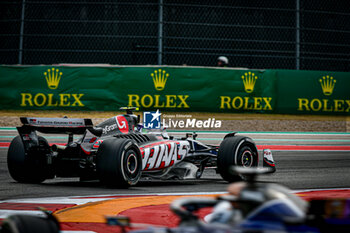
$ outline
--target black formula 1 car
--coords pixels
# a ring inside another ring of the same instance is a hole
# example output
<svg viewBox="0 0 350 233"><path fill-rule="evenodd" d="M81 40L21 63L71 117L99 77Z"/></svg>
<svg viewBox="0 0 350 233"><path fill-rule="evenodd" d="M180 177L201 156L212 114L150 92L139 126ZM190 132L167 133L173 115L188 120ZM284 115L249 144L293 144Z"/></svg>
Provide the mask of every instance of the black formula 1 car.
<svg viewBox="0 0 350 233"><path fill-rule="evenodd" d="M126 114L113 117L94 127L91 119L53 118L20 117L23 126L17 127L19 135L12 140L8 152L8 169L13 179L19 182L32 183L38 183L57 177L78 177L82 180L91 180L98 179L103 183L110 186L123 187L137 184L141 176L164 179L196 179L200 178L205 167L215 167L224 180L231 182L242 179L242 177L231 173L229 168L233 165L248 167L257 167L259 162L258 151L254 142L250 138L243 136L238 136L233 133L227 134L219 147L204 144L196 140L196 133L191 133L179 139L168 135L164 128L159 130L151 130L143 129L143 125L139 123L140 117L133 114L133 108L126 108ZM68 134L68 142L64 145L54 144L50 145L44 137L36 133ZM275 168L274 162L270 150L264 151L263 166ZM75 134L82 135L77 141L72 140Z"/></svg>

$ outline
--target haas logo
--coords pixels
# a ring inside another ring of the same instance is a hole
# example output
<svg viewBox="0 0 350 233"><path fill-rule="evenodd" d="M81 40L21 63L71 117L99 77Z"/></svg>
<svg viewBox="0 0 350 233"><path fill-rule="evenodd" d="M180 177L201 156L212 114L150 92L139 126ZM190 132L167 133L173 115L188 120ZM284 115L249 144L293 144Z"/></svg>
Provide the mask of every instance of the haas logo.
<svg viewBox="0 0 350 233"><path fill-rule="evenodd" d="M177 163L181 161L185 158L188 153L189 149L189 142L185 141L173 142L175 141L162 141L160 142L152 143L140 148L142 156L142 170L157 170L166 168L172 166Z"/></svg>
<svg viewBox="0 0 350 233"><path fill-rule="evenodd" d="M118 128L120 131L121 132L125 134L129 132L129 128L128 123L125 117L123 116L117 116L116 119L116 121Z"/></svg>

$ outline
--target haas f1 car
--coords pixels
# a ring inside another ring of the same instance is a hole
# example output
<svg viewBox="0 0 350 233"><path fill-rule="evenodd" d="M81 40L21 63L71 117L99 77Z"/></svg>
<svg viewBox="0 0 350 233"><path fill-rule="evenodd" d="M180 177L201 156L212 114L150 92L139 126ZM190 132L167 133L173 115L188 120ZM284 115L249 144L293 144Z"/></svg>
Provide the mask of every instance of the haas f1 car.
<svg viewBox="0 0 350 233"><path fill-rule="evenodd" d="M98 179L107 186L124 187L137 184L141 177L148 177L160 179L199 179L206 167L214 167L224 180L231 182L239 180L245 177L230 172L230 167L234 165L245 167L258 167L259 160L257 147L250 137L238 136L233 133L227 134L219 146L208 145L196 140L196 134L192 133L180 138L169 136L164 128L155 131L144 129L140 121L140 117L133 114L133 108L126 108L126 115L120 115L110 118L94 127L91 119L53 118L20 117L23 126L17 127L19 135L12 140L8 152L8 167L11 177L18 182L31 183L38 183L57 177L78 177L82 180L93 180ZM68 139L67 144L49 144L45 138L36 133L66 134ZM275 171L275 165L270 151L265 149L263 159L263 166L272 167L271 172ZM73 141L73 135L83 135L78 139Z"/></svg>

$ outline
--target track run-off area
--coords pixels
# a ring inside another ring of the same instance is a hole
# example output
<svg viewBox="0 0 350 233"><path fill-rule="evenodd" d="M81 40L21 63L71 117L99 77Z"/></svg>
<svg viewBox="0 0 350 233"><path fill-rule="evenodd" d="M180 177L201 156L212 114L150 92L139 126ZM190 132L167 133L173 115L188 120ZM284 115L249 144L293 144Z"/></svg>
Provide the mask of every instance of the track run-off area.
<svg viewBox="0 0 350 233"><path fill-rule="evenodd" d="M79 178L59 178L52 180L47 180L41 184L21 184L14 181L8 173L6 160L9 143L17 134L16 128L0 128L0 220L11 214L22 213L42 215L36 208L41 206L53 211L63 224L63 230L77 230L99 232L111 231L116 229L105 227L103 215L112 215L119 214L131 216L133 222L172 226L177 223L177 218L168 209L170 203L175 199L185 195L206 196L213 196L225 194L228 184L212 169L207 169L200 180L149 180L143 179L135 186L125 189L114 189L103 186L97 181L79 182ZM264 149L271 149L276 163L277 170L274 174L259 176L259 182L275 182L287 186L303 198L307 199L313 196L336 197L350 197L350 133L282 132L238 132L238 134L250 137L254 140L260 153ZM207 144L219 145L225 135L230 132L218 131L197 131L197 140ZM66 143L67 135L44 135L50 143ZM170 136L183 137L192 131L168 131ZM153 216L159 216L153 221L148 216ZM87 215L92 216L86 219Z"/></svg>

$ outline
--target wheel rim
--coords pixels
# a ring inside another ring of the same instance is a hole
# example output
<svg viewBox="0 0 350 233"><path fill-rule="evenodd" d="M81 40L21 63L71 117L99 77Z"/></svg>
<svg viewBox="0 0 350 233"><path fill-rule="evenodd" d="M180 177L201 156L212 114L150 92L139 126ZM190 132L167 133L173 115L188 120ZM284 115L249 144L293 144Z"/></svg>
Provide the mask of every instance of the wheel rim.
<svg viewBox="0 0 350 233"><path fill-rule="evenodd" d="M128 173L132 175L135 174L136 171L138 166L137 158L135 154L134 153L130 153L127 158L127 163L126 165Z"/></svg>
<svg viewBox="0 0 350 233"><path fill-rule="evenodd" d="M241 159L241 163L243 167L252 167L254 159L253 160L253 155L251 151L247 150L245 150L242 155Z"/></svg>

